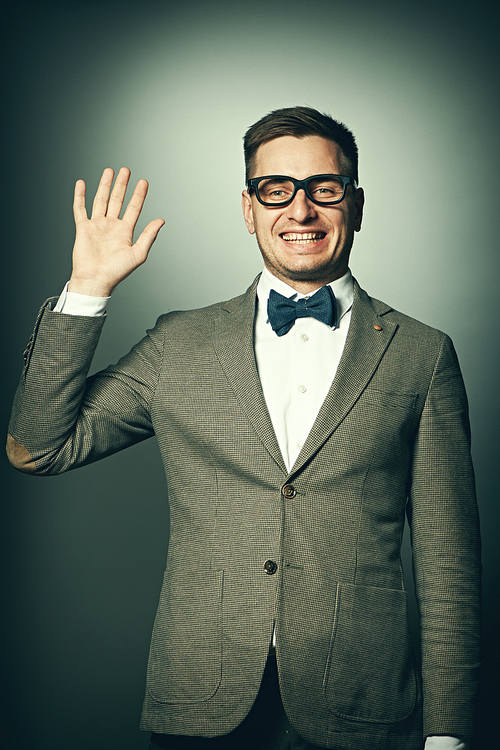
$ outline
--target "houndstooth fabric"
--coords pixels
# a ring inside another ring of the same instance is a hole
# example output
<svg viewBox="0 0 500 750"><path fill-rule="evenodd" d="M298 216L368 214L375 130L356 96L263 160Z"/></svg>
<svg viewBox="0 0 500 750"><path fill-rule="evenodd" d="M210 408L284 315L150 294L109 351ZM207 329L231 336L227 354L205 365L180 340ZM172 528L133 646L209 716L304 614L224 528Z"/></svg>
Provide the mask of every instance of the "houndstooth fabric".
<svg viewBox="0 0 500 750"><path fill-rule="evenodd" d="M422 733L470 735L478 669L479 543L465 393L454 350L448 337L367 296L357 284L348 338L334 382L295 465L287 472L270 422L252 353L256 281L244 296L203 309L165 314L140 343L116 364L85 381L103 319L71 317L43 308L26 353L26 363L13 408L10 432L32 454L39 474L51 474L82 466L156 434L165 468L171 523L167 566L151 643L142 728L155 732L213 737L233 730L248 713L259 690L273 628L276 621L278 670L284 707L293 725L308 742L338 750L377 750L400 747L416 750L422 746ZM406 508L411 516L414 569L422 623L423 720L419 676L412 656L400 554Z"/></svg>

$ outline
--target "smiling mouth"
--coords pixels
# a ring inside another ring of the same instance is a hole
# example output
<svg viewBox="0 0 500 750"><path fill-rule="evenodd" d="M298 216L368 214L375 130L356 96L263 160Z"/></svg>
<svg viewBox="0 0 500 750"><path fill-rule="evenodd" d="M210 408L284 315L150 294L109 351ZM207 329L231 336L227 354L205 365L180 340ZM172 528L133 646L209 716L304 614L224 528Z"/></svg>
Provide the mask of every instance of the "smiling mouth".
<svg viewBox="0 0 500 750"><path fill-rule="evenodd" d="M325 238L326 234L325 232L320 232L298 233L289 232L285 233L281 233L280 236L285 242L300 243L305 244L303 243L312 242L319 241Z"/></svg>

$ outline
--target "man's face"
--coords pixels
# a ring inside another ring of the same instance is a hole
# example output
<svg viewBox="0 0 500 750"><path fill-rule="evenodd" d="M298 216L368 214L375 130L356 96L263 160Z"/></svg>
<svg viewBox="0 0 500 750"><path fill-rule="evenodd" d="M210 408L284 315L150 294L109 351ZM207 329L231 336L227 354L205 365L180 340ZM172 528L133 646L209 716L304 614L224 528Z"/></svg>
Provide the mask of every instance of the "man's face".
<svg viewBox="0 0 500 750"><path fill-rule="evenodd" d="M355 231L360 231L364 198L362 191L349 184L343 202L332 206L319 206L308 199L303 190L298 190L292 203L284 207L267 207L260 204L254 193L243 192L242 204L246 224L249 232L255 234L266 266L271 273L302 293L310 292L342 276L346 272ZM318 174L346 174L341 151L336 143L318 136L307 136L303 138L284 136L261 145L257 151L253 177L272 175L283 175L303 179Z"/></svg>

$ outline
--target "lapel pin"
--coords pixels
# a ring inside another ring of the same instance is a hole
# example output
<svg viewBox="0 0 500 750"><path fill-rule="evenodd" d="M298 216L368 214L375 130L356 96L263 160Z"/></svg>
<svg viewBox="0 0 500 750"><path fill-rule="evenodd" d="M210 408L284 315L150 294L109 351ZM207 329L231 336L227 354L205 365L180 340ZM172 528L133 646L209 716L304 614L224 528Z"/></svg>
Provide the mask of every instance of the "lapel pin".
<svg viewBox="0 0 500 750"><path fill-rule="evenodd" d="M383 328L379 325L375 325L373 326L376 331L381 331L382 329Z"/></svg>

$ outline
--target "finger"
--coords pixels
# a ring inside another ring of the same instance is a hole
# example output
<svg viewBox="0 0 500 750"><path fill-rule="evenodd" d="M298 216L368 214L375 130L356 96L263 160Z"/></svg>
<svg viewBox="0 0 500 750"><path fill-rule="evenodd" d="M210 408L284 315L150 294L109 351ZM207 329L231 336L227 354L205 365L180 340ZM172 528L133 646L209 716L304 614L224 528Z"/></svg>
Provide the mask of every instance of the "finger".
<svg viewBox="0 0 500 750"><path fill-rule="evenodd" d="M134 228L141 213L148 190L148 182L143 179L137 183L136 187L123 216L123 220L133 228Z"/></svg>
<svg viewBox="0 0 500 750"><path fill-rule="evenodd" d="M73 211L75 223L78 223L87 219L87 214L85 204L85 198L86 186L84 181L80 179L76 182L74 192Z"/></svg>
<svg viewBox="0 0 500 750"><path fill-rule="evenodd" d="M148 255L150 249L157 237L160 230L165 223L164 219L155 219L148 224L142 232L135 244L135 248L138 256L141 262L145 261Z"/></svg>
<svg viewBox="0 0 500 750"><path fill-rule="evenodd" d="M110 168L106 168L103 172L98 187L93 203L91 218L101 217L106 215L108 199L114 175L114 171Z"/></svg>
<svg viewBox="0 0 500 750"><path fill-rule="evenodd" d="M130 170L124 167L120 169L118 174L108 203L106 215L115 218L119 218L128 184L130 177Z"/></svg>

